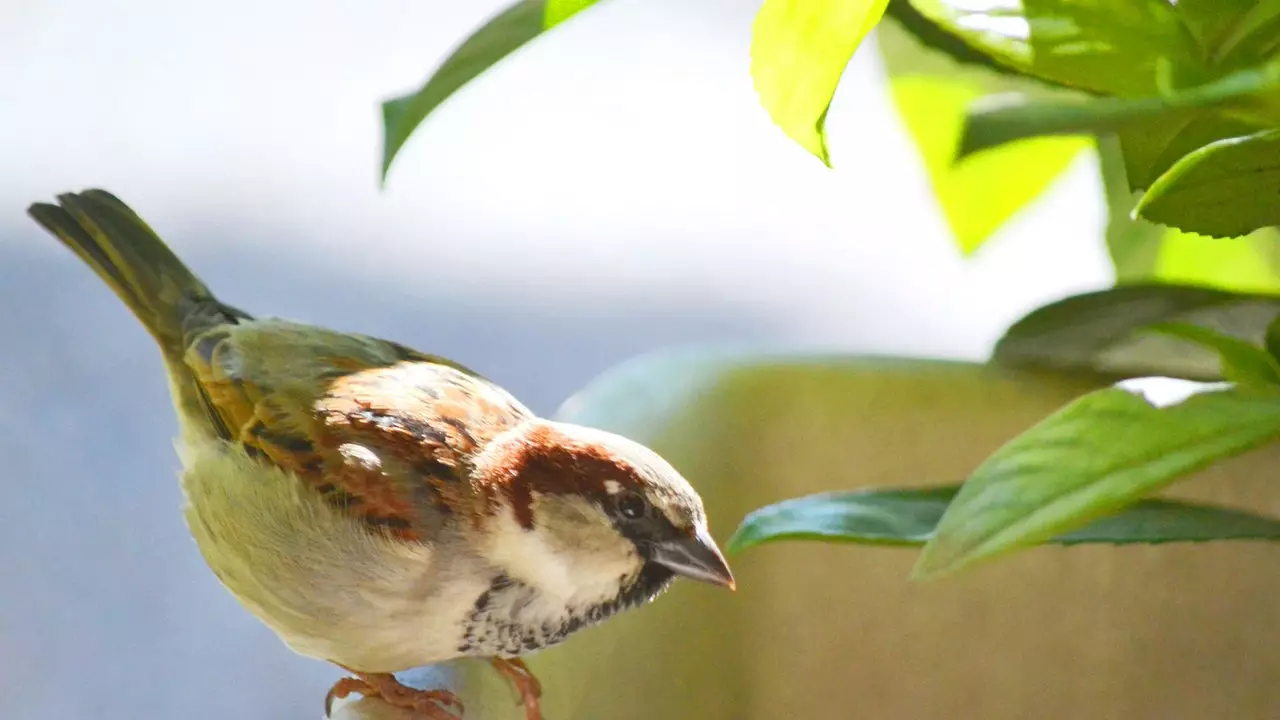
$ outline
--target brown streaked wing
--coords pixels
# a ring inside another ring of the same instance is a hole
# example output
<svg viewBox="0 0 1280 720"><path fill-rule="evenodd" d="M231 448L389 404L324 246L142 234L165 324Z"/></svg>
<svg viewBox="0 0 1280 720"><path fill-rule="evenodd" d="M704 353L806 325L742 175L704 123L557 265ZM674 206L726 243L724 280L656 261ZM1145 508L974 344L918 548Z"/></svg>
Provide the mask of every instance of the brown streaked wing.
<svg viewBox="0 0 1280 720"><path fill-rule="evenodd" d="M393 477L412 479L411 494L418 499L418 506L452 512L465 508L475 518L491 498L492 488L480 487L471 476L473 457L496 436L534 417L531 412L506 392L487 381L451 367L433 363L408 361L381 368L372 368L344 376L331 384L327 395L320 401L320 412L326 426L325 443L353 443L371 450L379 457L385 472Z"/></svg>
<svg viewBox="0 0 1280 720"><path fill-rule="evenodd" d="M405 539L427 539L443 517L470 497L468 456L488 438L526 416L529 412L503 392L459 365L386 341L280 320L269 319L216 327L189 339L186 359L214 410L233 438L251 454L294 472L338 509Z"/></svg>

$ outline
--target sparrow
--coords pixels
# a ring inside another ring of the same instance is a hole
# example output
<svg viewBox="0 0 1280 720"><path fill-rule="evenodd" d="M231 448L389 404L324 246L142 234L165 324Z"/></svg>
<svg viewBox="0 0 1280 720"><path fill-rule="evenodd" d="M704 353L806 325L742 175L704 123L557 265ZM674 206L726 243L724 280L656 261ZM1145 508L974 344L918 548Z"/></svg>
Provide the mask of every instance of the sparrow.
<svg viewBox="0 0 1280 720"><path fill-rule="evenodd" d="M325 704L356 691L433 720L461 719L463 704L447 690L415 690L399 683L392 673L461 657L487 658L516 685L528 720L540 719L540 685L520 659L622 611L652 601L679 576L734 589L734 575L709 532L702 499L679 472L653 450L616 434L539 417L499 386L458 364L390 341L282 319L256 317L219 301L135 212L104 190L91 190L32 205L28 213L96 272L150 332L162 353L177 419L185 520L202 556L222 585L296 653L336 664L350 674L333 685Z"/></svg>

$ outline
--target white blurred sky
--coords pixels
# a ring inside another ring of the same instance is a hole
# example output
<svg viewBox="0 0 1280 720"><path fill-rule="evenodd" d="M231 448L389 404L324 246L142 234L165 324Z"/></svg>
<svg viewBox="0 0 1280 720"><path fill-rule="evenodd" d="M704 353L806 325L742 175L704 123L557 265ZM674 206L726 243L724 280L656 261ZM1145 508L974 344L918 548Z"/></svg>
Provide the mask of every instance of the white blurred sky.
<svg viewBox="0 0 1280 720"><path fill-rule="evenodd" d="M1102 207L1092 159L1078 161L1048 195L1005 227L974 259L964 260L953 247L913 149L893 112L870 45L854 60L828 119L836 171L830 171L780 134L757 103L747 71L750 22L757 3L746 0L612 0L578 17L484 76L432 117L402 153L385 191L378 190L379 100L415 87L464 35L502 6L492 1L405 0L178 3L161 0L6 0L0 10L0 211L16 217L30 201L90 185L113 189L180 247L200 228L279 227L278 241L369 278L404 286L452 282L483 297L515 295L551 308L623 298L657 305L712 301L780 320L791 344L981 359L1007 323L1043 301L1111 282L1100 234ZM64 252L44 241L35 252Z"/></svg>

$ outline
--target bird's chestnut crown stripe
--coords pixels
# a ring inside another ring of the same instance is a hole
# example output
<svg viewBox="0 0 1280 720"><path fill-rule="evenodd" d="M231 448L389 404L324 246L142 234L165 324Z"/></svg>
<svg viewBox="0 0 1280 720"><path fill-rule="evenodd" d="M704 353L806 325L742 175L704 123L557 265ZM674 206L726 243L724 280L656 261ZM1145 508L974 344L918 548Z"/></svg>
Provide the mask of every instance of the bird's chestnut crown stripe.
<svg viewBox="0 0 1280 720"><path fill-rule="evenodd" d="M574 442L560 431L548 424L532 429L497 458L484 475L492 482L497 482L508 497L521 526L528 529L533 527L532 506L534 489L543 494L577 495L605 505L611 497L609 482L624 490L640 491L643 483L633 468L598 445Z"/></svg>

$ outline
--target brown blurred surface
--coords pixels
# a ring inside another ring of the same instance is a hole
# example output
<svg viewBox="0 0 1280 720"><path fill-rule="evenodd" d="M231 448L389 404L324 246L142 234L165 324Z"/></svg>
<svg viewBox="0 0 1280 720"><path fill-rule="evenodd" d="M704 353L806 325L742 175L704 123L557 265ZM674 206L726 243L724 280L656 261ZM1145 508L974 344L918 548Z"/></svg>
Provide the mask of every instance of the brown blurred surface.
<svg viewBox="0 0 1280 720"><path fill-rule="evenodd" d="M1035 549L929 585L907 581L915 550L791 542L758 548L731 559L740 585L736 596L683 585L653 607L593 632L556 653L563 665L546 673L549 694L563 699L582 687L574 711L554 716L629 718L1272 718L1280 716L1280 617L1274 606L1280 591L1280 555L1275 545L1236 542L1219 544ZM709 506L717 536L726 539L735 521L751 508L786 497L842 487L949 483L959 480L999 444L1091 385L1089 380L999 373L972 365L865 361L834 363L819 371L793 363L742 370L703 386L697 406L672 417L658 446L699 485ZM1269 448L1174 485L1174 495L1280 515L1280 495L1273 478L1280 448Z"/></svg>

